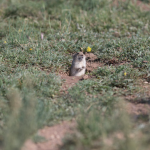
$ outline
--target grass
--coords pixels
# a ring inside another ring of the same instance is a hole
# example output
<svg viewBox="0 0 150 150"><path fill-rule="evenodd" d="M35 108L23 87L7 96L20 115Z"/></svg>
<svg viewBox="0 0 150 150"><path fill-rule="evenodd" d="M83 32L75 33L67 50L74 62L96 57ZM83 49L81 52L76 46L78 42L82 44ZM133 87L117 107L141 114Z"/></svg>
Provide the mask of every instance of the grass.
<svg viewBox="0 0 150 150"><path fill-rule="evenodd" d="M99 108L99 113L96 109L91 111L87 113L83 113L82 117L78 120L78 132L69 136L64 139L64 144L61 148L62 150L65 149L69 150L72 149L100 149L137 149L137 144L135 140L129 137L131 128L132 125L131 125L128 117L121 111L117 108L117 110L114 109L114 107L111 107L111 111L106 111L104 116L103 113L103 109L102 112ZM116 121L117 119L118 123L116 125ZM119 138L118 134L119 135L121 136Z"/></svg>
<svg viewBox="0 0 150 150"><path fill-rule="evenodd" d="M149 80L150 58L149 19L150 15L148 11L144 11L134 3L130 1L93 0L54 0L48 1L38 0L40 1L28 0L24 1L20 0L0 0L0 91L0 148L8 150L19 150L27 139L35 134L37 130L45 125L51 125L56 123L61 120L75 118L77 119L77 132L66 139L61 149L114 149L118 150L123 149L148 149L150 136L145 130L149 132L149 120L147 119L144 130L138 129L139 121L132 121L130 117L124 110L124 100L117 97L123 97L139 93L139 88L141 88L141 83ZM68 90L67 94L59 92L64 81L59 78L58 73L62 71L67 72L70 66L72 59L71 55L76 52L82 51L86 52L88 46L92 48L91 52L95 54L100 62L104 64L104 66L96 69L91 73L92 79L84 80L80 82L75 86ZM141 133L144 138L142 141L135 135ZM118 64L114 65L110 64L111 60L115 60ZM41 34L45 36L41 40ZM141 98L147 96L145 93ZM148 5L149 1L144 1ZM122 136L118 139L118 134ZM134 138L130 136L132 134Z"/></svg>

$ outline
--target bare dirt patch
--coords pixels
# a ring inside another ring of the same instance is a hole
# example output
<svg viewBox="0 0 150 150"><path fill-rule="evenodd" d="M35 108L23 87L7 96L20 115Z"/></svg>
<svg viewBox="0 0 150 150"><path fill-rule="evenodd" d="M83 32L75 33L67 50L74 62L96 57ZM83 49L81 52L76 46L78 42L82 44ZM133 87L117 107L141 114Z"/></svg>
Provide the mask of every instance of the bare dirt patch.
<svg viewBox="0 0 150 150"><path fill-rule="evenodd" d="M38 131L38 134L46 139L46 141L45 142L41 142L35 143L30 140L27 140L24 145L22 149L23 150L57 150L60 148L58 147L62 145L62 139L67 133L71 133L75 129L76 125L75 121L63 121L65 122L61 122L61 123L51 127L45 127L42 129Z"/></svg>
<svg viewBox="0 0 150 150"><path fill-rule="evenodd" d="M146 104L136 103L138 104L130 102L129 102L125 103L127 104L127 112L129 112L129 114L136 115L142 115L140 114L145 115L149 114L150 110L149 112L150 108L150 105Z"/></svg>
<svg viewBox="0 0 150 150"><path fill-rule="evenodd" d="M146 4L142 2L139 0L138 0L136 4L138 5L136 6L139 6L142 10L147 11L149 11L150 9L150 5L148 4Z"/></svg>
<svg viewBox="0 0 150 150"><path fill-rule="evenodd" d="M67 74L60 74L61 79L65 80L64 81L64 82L61 89L63 90L61 91L66 91L73 86L80 80L83 78L81 77L68 76Z"/></svg>
<svg viewBox="0 0 150 150"><path fill-rule="evenodd" d="M141 90L137 93L135 94L137 95L133 95L125 97L126 101L126 111L130 114L136 119L142 116L142 118L144 118L148 116L149 116L150 112L150 84L147 82L142 83L141 81Z"/></svg>
<svg viewBox="0 0 150 150"><path fill-rule="evenodd" d="M132 0L132 3L136 5L141 8L141 10L145 11L149 11L150 9L150 4L148 2L147 4L139 0L136 1ZM118 5L118 0L114 0L113 5L118 6L119 4ZM126 1L128 0L121 0L125 2Z"/></svg>

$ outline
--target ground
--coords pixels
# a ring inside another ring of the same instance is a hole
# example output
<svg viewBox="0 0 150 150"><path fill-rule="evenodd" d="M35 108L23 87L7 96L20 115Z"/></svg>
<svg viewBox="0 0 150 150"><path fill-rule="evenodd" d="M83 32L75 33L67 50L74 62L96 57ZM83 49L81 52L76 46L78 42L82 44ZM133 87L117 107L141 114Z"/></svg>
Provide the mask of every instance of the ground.
<svg viewBox="0 0 150 150"><path fill-rule="evenodd" d="M150 111L150 30L149 24L150 12L150 0L144 0L133 1L125 0L50 0L25 0L0 0L0 100L0 149L5 150L76 150L107 150L149 150L150 146L150 123L149 119ZM86 74L80 77L73 77L69 76L69 71L72 61L72 56L76 53L82 51L86 56L87 63Z"/></svg>

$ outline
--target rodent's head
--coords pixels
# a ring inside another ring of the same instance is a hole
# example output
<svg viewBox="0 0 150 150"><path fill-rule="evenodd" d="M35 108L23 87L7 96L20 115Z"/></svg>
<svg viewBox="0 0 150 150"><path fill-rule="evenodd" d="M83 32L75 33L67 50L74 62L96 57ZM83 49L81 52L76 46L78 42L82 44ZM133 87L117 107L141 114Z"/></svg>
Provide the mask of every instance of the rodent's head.
<svg viewBox="0 0 150 150"><path fill-rule="evenodd" d="M73 60L81 62L81 61L85 59L85 55L81 52L76 53L73 57Z"/></svg>

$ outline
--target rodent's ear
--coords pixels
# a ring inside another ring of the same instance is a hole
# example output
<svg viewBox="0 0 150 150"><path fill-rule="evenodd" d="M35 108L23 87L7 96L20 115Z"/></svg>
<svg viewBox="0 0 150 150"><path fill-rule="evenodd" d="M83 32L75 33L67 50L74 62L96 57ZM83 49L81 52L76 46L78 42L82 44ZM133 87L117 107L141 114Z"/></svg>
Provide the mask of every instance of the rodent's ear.
<svg viewBox="0 0 150 150"><path fill-rule="evenodd" d="M86 52L83 52L83 53L86 59Z"/></svg>
<svg viewBox="0 0 150 150"><path fill-rule="evenodd" d="M76 53L72 55L72 58L74 58L76 54Z"/></svg>
<svg viewBox="0 0 150 150"><path fill-rule="evenodd" d="M80 53L76 53L71 56L74 58Z"/></svg>

